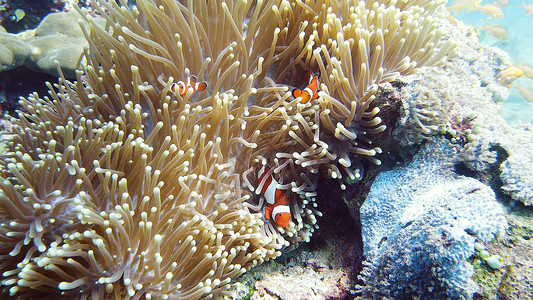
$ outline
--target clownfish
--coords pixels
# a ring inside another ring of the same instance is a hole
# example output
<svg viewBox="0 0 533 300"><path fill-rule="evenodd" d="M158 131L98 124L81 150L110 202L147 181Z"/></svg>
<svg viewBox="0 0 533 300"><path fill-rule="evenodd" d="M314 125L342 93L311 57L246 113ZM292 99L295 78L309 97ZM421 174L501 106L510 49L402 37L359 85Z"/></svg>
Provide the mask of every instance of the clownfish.
<svg viewBox="0 0 533 300"><path fill-rule="evenodd" d="M171 88L173 92L178 94L182 97L186 96L190 88L192 91L191 95L195 93L197 91L204 91L207 87L207 83L204 81L199 82L197 81L197 77L193 75L187 78L187 82L181 81L181 80L176 83L172 83Z"/></svg>
<svg viewBox="0 0 533 300"><path fill-rule="evenodd" d="M301 103L306 103L310 101L314 100L318 98L319 73L313 74L312 76L309 72L308 75L308 82L309 82L307 86L303 91L299 89L295 89L291 92L295 98L301 97Z"/></svg>
<svg viewBox="0 0 533 300"><path fill-rule="evenodd" d="M266 175L270 169L269 167L263 165L258 173L259 181L259 185L262 186L261 192L265 198L268 206L265 209L265 217L268 221L272 216L277 225L281 227L287 227L291 219L290 202L285 192L277 188L278 184L271 174L268 178Z"/></svg>

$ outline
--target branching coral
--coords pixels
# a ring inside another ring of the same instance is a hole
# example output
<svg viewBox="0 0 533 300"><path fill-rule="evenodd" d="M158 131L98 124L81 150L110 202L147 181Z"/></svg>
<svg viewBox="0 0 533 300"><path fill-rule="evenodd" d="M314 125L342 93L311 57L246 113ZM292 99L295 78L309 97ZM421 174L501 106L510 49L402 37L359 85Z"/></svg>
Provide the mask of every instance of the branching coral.
<svg viewBox="0 0 533 300"><path fill-rule="evenodd" d="M509 155L506 159L500 166L501 173L500 178L503 184L502 191L516 201L519 201L528 206L533 206L533 151L529 145L529 143L533 137L533 127L528 123L511 126L504 134L508 136L512 136L515 138L507 140L499 137L499 143Z"/></svg>
<svg viewBox="0 0 533 300"><path fill-rule="evenodd" d="M85 52L86 65L74 83L62 79L43 99L36 93L21 102L26 112L20 112L3 166L7 171L0 185L0 264L6 291L23 299L55 294L77 298L130 297L195 299L215 294L227 294L231 279L254 265L279 255L282 248L308 239L316 226L315 190L319 174L332 177L355 176L352 164L360 155L378 163L370 134L383 130L377 108L371 106L377 84L414 71L418 65L439 63L449 50L432 23L431 12L436 2L419 1L429 8L399 6L346 1L195 1L137 0L137 7L129 9L124 0L121 7L114 1L92 0L93 7L107 20L107 28L98 27L86 10L78 10L88 24L82 28L89 44ZM257 167L268 163L272 168L268 175L274 176L291 199L292 222L284 229L262 219L263 200L258 190ZM301 86L304 70L321 72L320 98L304 105L287 90ZM172 84L192 74L208 83L207 90L182 97L171 92Z"/></svg>

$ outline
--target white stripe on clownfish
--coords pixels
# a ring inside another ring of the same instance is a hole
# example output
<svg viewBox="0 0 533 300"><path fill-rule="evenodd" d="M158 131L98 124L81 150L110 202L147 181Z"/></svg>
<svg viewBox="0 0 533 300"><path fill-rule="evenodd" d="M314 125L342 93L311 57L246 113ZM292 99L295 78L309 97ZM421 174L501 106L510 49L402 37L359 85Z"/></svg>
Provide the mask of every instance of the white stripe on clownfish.
<svg viewBox="0 0 533 300"><path fill-rule="evenodd" d="M204 81L197 82L197 77L193 75L194 76L188 76L186 84L185 82L181 80L176 83L172 83L171 88L171 89L175 94L179 94L182 98L186 96L189 91L189 89L192 91L190 95L193 95L195 92L200 91L204 91L207 87L207 83Z"/></svg>
<svg viewBox="0 0 533 300"><path fill-rule="evenodd" d="M288 226L291 218L290 207L290 202L285 192L277 188L278 184L270 173L270 176L266 176L269 172L270 168L264 165L258 172L259 183L258 188L266 199L267 205L265 209L265 217L268 221L273 216L274 220L278 226L284 227Z"/></svg>
<svg viewBox="0 0 533 300"><path fill-rule="evenodd" d="M314 100L318 98L318 90L320 73L316 73L314 74L308 73L308 84L304 89L303 91L297 88L293 89L292 93L295 98L301 97L301 103L306 103L310 101Z"/></svg>

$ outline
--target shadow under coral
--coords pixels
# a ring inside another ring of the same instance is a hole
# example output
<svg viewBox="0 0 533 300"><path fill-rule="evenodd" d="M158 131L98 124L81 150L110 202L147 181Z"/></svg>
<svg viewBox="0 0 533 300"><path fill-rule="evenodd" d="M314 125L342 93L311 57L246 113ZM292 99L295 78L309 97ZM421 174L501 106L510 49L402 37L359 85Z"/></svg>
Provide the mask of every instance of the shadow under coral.
<svg viewBox="0 0 533 300"><path fill-rule="evenodd" d="M318 219L319 228L313 235L309 243L303 243L293 250L285 253L275 260L271 260L249 271L236 280L243 283L246 287L239 291L237 299L247 299L253 293L255 299L268 299L273 296L285 299L306 299L318 297L325 299L355 299L354 286L362 283L357 281L357 275L362 270L363 248L359 215L349 208L349 203L346 199L353 196L365 184L352 184L345 190L340 190L338 180L330 179L320 181L317 190L318 207L324 212L324 216Z"/></svg>
<svg viewBox="0 0 533 300"><path fill-rule="evenodd" d="M1 72L0 73L0 103L2 110L8 112L11 116L16 116L16 110L20 109L19 100L20 97L26 97L31 93L37 92L40 95L47 96L49 90L45 83L48 81L53 84L57 82L57 77L38 72L33 71L24 66Z"/></svg>

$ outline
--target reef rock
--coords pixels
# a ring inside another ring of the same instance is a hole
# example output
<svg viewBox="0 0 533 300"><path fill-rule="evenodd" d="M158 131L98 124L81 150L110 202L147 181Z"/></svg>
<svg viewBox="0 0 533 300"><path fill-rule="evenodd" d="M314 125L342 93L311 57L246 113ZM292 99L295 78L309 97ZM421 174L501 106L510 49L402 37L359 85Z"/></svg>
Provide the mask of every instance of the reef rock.
<svg viewBox="0 0 533 300"><path fill-rule="evenodd" d="M493 191L487 186L475 179L454 174L452 161L457 151L445 141L431 143L419 152L408 166L379 174L373 184L369 196L360 209L364 250L367 259L366 266L361 274L365 285L362 289L364 294L383 299L399 299L415 297L422 299L471 299L477 286L472 279L473 267L467 260L474 252L474 242L479 241L488 242L507 228L507 223L502 206L497 202Z"/></svg>
<svg viewBox="0 0 533 300"><path fill-rule="evenodd" d="M402 77L401 81L406 84L399 89L402 103L399 122L393 132L393 137L403 145L418 144L439 134L448 134L459 146L464 145L459 151L456 162L461 163L480 180L496 188L513 200L529 206L533 205L533 128L528 124L508 125L503 118L501 103L509 96L509 88L498 81L498 74L514 63L511 57L502 50L479 43L478 34L473 28L460 23L456 25L445 23L438 27L456 40L455 56L451 57L442 68L430 67L421 68L420 73ZM502 185L495 182L501 180Z"/></svg>
<svg viewBox="0 0 533 300"><path fill-rule="evenodd" d="M521 202L525 205L533 206L533 149L532 145L533 137L533 126L528 123L520 123L520 124L509 126L500 131L493 132L493 135L489 136L489 140L499 144L506 151L509 156L500 166L501 173L500 178L503 184L502 191L510 196L513 200Z"/></svg>
<svg viewBox="0 0 533 300"><path fill-rule="evenodd" d="M66 78L71 79L76 79L75 71L79 67L78 63L85 47L87 46L87 42L80 27L79 22L84 22L76 11L53 13L46 16L35 30L29 30L16 34L7 33L5 30L0 30L0 72L18 67L24 64L33 71L46 73L55 76L59 76L55 62L57 61ZM104 19L100 17L93 17L96 24L103 27L105 23Z"/></svg>
<svg viewBox="0 0 533 300"><path fill-rule="evenodd" d="M5 32L5 30L0 30L0 71L3 71L18 67L23 64L30 52L30 47L16 36L16 35Z"/></svg>
<svg viewBox="0 0 533 300"><path fill-rule="evenodd" d="M82 19L76 11L71 11L66 13L53 13L45 17L39 26L35 31L35 39L29 41L31 52L29 59L26 65L33 70L59 76L54 61L58 61L61 68L67 78L75 78L75 71L84 47L87 43L78 23Z"/></svg>

